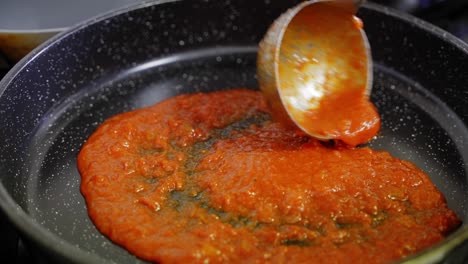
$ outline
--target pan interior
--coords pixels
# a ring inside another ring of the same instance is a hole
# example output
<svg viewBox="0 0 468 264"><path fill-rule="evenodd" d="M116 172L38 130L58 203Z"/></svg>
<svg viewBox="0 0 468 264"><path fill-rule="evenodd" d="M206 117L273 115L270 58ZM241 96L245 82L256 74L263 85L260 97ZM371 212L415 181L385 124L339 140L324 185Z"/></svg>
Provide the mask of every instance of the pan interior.
<svg viewBox="0 0 468 264"><path fill-rule="evenodd" d="M210 48L188 52L150 61L112 76L107 76L99 81L83 87L80 92L58 103L50 110L32 135L28 150L31 154L25 162L21 177L29 180L23 185L16 186L15 195L31 217L53 233L74 245L119 263L139 261L101 235L88 218L84 200L79 191L80 177L76 167L76 157L82 145L95 128L107 118L118 113L150 105L177 94L242 87L257 89L255 72L256 46L232 46L220 48ZM376 63L374 70L374 82L372 98L381 114L383 122L380 134L369 145L374 148L388 151L396 157L411 161L428 174L437 186L446 196L449 206L462 218L468 214L464 205L467 200L466 170L464 164L468 164L467 149L461 142L468 142L468 130L453 112L423 87L397 72Z"/></svg>

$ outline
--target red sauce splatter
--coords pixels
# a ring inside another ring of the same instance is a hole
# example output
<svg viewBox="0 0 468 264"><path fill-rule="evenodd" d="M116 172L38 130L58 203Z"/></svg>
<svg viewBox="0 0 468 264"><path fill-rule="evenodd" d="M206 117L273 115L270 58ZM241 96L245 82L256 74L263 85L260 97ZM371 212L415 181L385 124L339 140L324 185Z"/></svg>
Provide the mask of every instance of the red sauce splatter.
<svg viewBox="0 0 468 264"><path fill-rule="evenodd" d="M180 95L150 107L118 115L103 123L83 146L78 158L78 166L82 177L81 190L86 200L90 217L101 232L139 257L151 261L167 263L236 263L255 262L320 263L332 260L337 263L389 263L419 251L441 240L461 223L459 218L448 208L442 195L430 181L429 177L411 163L368 148L351 148L343 146L327 146L296 131L288 130L270 119L270 114L259 92L238 89L204 94Z"/></svg>

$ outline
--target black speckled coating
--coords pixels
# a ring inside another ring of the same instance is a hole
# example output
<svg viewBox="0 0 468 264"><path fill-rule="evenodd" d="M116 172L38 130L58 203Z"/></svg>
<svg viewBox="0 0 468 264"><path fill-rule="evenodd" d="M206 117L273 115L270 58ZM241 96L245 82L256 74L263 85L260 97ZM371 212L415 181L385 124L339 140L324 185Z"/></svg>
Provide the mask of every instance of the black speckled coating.
<svg viewBox="0 0 468 264"><path fill-rule="evenodd" d="M18 64L0 84L0 134L4 142L0 146L0 205L25 236L55 261L83 263L137 263L142 262L113 244L98 232L88 218L84 201L79 191L80 179L76 166L76 157L81 146L99 124L114 114L149 105L176 94L239 87L257 88L255 73L256 47L272 20L296 1L253 0L186 0L149 2L90 21L49 41ZM420 21L375 5L367 5L359 11L371 44L375 66L372 98L382 115L383 126L379 136L370 145L377 149L387 150L397 157L412 161L426 172L445 195L449 204L464 220L468 222L468 184L467 179L468 149L468 69L468 47L460 41L440 30ZM468 232L465 225L446 241L412 260L426 263L444 256L454 247L468 238ZM449 263L464 263L466 250L448 254Z"/></svg>

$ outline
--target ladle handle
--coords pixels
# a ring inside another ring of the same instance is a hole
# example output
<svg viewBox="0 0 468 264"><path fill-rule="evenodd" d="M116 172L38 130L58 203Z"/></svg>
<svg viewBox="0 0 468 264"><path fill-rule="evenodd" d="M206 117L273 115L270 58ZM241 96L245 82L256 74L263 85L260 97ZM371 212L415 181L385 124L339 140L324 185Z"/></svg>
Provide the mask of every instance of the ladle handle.
<svg viewBox="0 0 468 264"><path fill-rule="evenodd" d="M352 9L352 10L355 14L359 9L366 1L367 0L336 0L335 2L337 5L349 10ZM332 2L333 4L333 1Z"/></svg>
<svg viewBox="0 0 468 264"><path fill-rule="evenodd" d="M354 4L357 10L358 9L359 9L360 6L366 2L366 0L353 0Z"/></svg>

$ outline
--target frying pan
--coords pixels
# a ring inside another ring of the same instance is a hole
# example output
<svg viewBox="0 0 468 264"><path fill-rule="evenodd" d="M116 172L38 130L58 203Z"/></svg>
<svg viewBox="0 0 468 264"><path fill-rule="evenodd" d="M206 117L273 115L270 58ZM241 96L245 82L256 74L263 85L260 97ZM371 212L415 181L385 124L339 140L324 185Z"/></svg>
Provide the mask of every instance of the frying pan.
<svg viewBox="0 0 468 264"><path fill-rule="evenodd" d="M98 232L88 217L84 201L79 191L80 178L76 166L76 157L81 146L98 125L107 118L121 112L150 105L177 94L242 87L257 89L255 66L257 44L273 20L297 1L271 0L258 1L244 0L193 0L148 2L113 12L82 24L48 41L19 62L0 83L0 128L3 142L0 146L0 206L39 256L51 261L73 263L137 263L142 262L108 240ZM468 46L449 34L425 22L374 4L366 4L360 11L372 49L374 64L374 83L372 97L382 116L383 126L377 138L368 145L374 148L388 151L397 157L411 161L427 173L445 196L449 205L466 223L468 219L468 182L467 177L468 151L468 89ZM466 263L468 231L465 224L443 241L422 253L404 260L408 263Z"/></svg>

